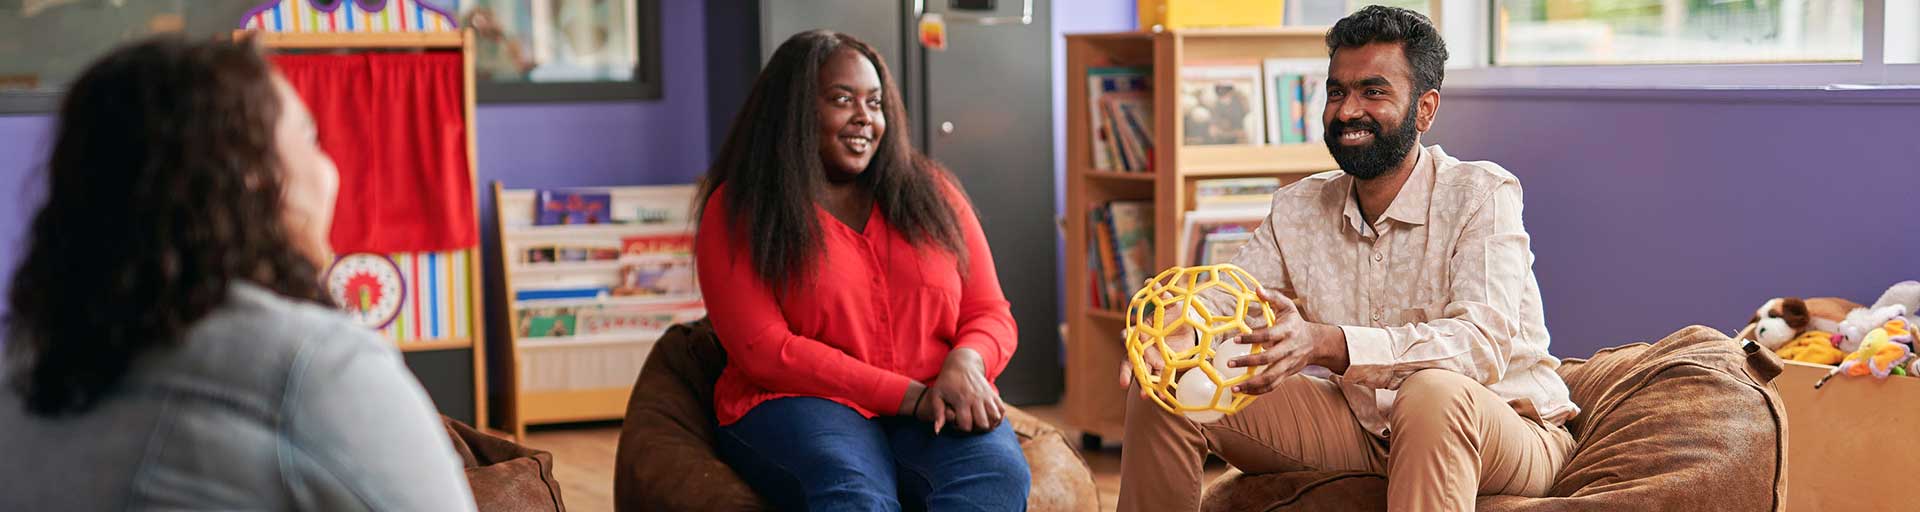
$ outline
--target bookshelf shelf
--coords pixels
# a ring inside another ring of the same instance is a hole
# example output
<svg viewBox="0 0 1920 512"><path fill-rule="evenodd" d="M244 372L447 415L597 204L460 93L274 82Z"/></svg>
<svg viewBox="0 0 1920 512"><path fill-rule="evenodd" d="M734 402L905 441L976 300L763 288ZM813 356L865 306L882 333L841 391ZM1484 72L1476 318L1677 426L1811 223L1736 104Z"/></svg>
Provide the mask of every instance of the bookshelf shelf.
<svg viewBox="0 0 1920 512"><path fill-rule="evenodd" d="M1087 315L1094 318L1118 322L1125 322L1126 316L1123 312L1103 309L1096 309L1089 307Z"/></svg>
<svg viewBox="0 0 1920 512"><path fill-rule="evenodd" d="M1087 170L1085 174L1087 178L1101 180L1126 181L1151 182L1156 180L1156 174L1151 172L1139 173L1127 173L1107 171Z"/></svg>
<svg viewBox="0 0 1920 512"><path fill-rule="evenodd" d="M506 376L492 386L501 426L522 439L528 425L622 418L631 387L664 326L703 316L705 308L691 282L691 226L687 215L697 188L691 186L574 188L561 190L506 189L497 181L491 185L497 216L491 224L501 258L492 269L505 286L494 305L508 313L507 336L496 337L491 374ZM554 205L599 204L613 224L534 225L539 218L555 215ZM666 295L607 295L570 298L517 299L537 291L567 293L613 290L652 290ZM618 260L562 261L570 251L595 251L618 250Z"/></svg>
<svg viewBox="0 0 1920 512"><path fill-rule="evenodd" d="M1330 27L1324 26L1288 26L1286 27L1249 28L1236 27L1232 28L1190 28L1177 31L1181 36L1191 39L1245 37L1256 38L1268 38L1288 36L1313 38L1317 39L1323 38Z"/></svg>
<svg viewBox="0 0 1920 512"><path fill-rule="evenodd" d="M515 309L592 306L629 306L668 305L681 304L700 301L700 297L688 295L676 295L674 296L617 296L601 298L536 299L515 301Z"/></svg>
<svg viewBox="0 0 1920 512"><path fill-rule="evenodd" d="M505 230L508 235L524 239L561 239L587 237L653 236L690 233L688 226L667 226L644 224L582 224L576 225L531 226L510 226Z"/></svg>
<svg viewBox="0 0 1920 512"><path fill-rule="evenodd" d="M523 350L598 345L653 343L666 331L658 330L635 331L543 338L520 338L520 346Z"/></svg>
<svg viewBox="0 0 1920 512"><path fill-rule="evenodd" d="M1067 35L1066 40L1067 75L1072 86L1067 87L1067 134L1066 289L1081 296L1068 299L1066 392L1062 403L1069 426L1087 434L1119 441L1123 434L1126 391L1113 385L1113 370L1125 360L1124 348L1116 340L1124 326L1124 313L1099 307L1114 300L1112 276L1095 276L1092 271L1111 272L1110 265L1097 262L1123 253L1131 266L1150 277L1160 270L1181 263L1182 243L1178 243L1188 216L1196 207L1196 190L1204 179L1277 177L1282 184L1339 167L1319 142L1274 145L1183 145L1184 121L1180 107L1183 66L1217 66L1224 61L1265 63L1269 59L1327 59L1323 27L1290 27L1264 29L1212 29ZM1095 103L1092 96L1137 90L1136 82L1118 82L1125 70L1095 68L1139 68L1135 75L1146 75L1152 116L1146 145L1125 141L1114 147L1110 127L1103 136L1093 119L1113 119L1112 106L1133 98L1125 95ZM1128 252L1123 244L1108 250L1102 239L1126 240L1118 212L1123 201L1130 213L1145 212L1142 219L1128 218L1127 227L1135 228L1139 219L1149 228L1150 251ZM1111 162L1116 148L1129 147L1146 147L1148 173L1124 173L1096 168L1096 150Z"/></svg>
<svg viewBox="0 0 1920 512"><path fill-rule="evenodd" d="M1310 174L1339 168L1324 146L1317 144L1289 144L1272 146L1186 146L1181 149L1177 166L1181 175L1191 178L1204 177L1238 177L1298 174Z"/></svg>
<svg viewBox="0 0 1920 512"><path fill-rule="evenodd" d="M514 276L570 275L582 272L616 272L620 269L622 264L617 261L590 261L588 262L571 262L520 264L509 264L508 269Z"/></svg>

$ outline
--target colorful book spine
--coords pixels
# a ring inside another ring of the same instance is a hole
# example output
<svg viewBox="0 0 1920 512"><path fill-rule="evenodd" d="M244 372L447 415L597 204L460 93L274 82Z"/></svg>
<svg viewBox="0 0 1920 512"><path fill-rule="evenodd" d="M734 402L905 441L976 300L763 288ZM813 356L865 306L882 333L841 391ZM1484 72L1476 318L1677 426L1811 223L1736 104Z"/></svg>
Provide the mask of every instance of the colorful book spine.
<svg viewBox="0 0 1920 512"><path fill-rule="evenodd" d="M1151 99L1142 96L1131 101L1123 101L1119 105L1126 128L1125 132L1133 142L1142 161L1142 172L1153 172L1153 165L1152 108Z"/></svg>
<svg viewBox="0 0 1920 512"><path fill-rule="evenodd" d="M1150 69L1133 67L1097 67L1088 69L1088 81L1089 133L1093 135L1091 154L1095 170L1118 170L1120 163L1116 138L1119 134L1106 121L1108 117L1103 112L1101 100L1106 94L1133 91L1145 91L1150 89Z"/></svg>
<svg viewBox="0 0 1920 512"><path fill-rule="evenodd" d="M1109 204L1111 218L1124 277L1122 288L1128 296L1136 289L1144 285L1152 268L1154 259L1153 236L1153 207L1150 201L1115 201Z"/></svg>
<svg viewBox="0 0 1920 512"><path fill-rule="evenodd" d="M1109 303L1107 295L1104 290L1107 281L1102 262L1102 253L1099 249L1101 244L1100 239L1095 232L1090 231L1087 237L1086 256L1089 275L1089 298L1094 308L1099 309L1109 309ZM1088 225L1090 229L1097 229L1098 218L1094 210L1089 210L1088 215Z"/></svg>
<svg viewBox="0 0 1920 512"><path fill-rule="evenodd" d="M1104 204L1094 208L1096 234L1098 238L1104 277L1103 282L1108 299L1109 309L1114 309L1126 302L1126 294L1119 288L1124 280L1121 266L1118 262L1119 252L1116 244L1115 233L1108 209Z"/></svg>

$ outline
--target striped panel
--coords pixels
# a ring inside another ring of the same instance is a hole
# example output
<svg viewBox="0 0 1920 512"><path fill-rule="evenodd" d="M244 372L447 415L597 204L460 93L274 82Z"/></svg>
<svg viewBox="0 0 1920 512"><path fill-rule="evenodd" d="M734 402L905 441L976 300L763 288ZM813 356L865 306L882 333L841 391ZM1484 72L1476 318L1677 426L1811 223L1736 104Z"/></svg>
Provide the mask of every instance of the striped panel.
<svg viewBox="0 0 1920 512"><path fill-rule="evenodd" d="M423 323L426 327L425 336L436 338L443 338L443 327L451 323L442 321L442 317L439 313L444 310L443 276L447 274L440 271L440 263L446 259L434 253L426 253L424 266L426 277L422 282L422 286L425 290L423 303L427 312L426 317Z"/></svg>
<svg viewBox="0 0 1920 512"><path fill-rule="evenodd" d="M308 0L277 0L254 8L241 23L242 28L272 32L406 32L457 30L458 25L447 11L426 5L417 0L387 0L378 11L369 11L354 0L346 0L330 12L319 9Z"/></svg>
<svg viewBox="0 0 1920 512"><path fill-rule="evenodd" d="M471 339L475 331L471 309L474 303L470 260L471 250L441 252L389 254L400 268L406 294L400 313L393 323L382 330L382 336L399 344L454 339Z"/></svg>
<svg viewBox="0 0 1920 512"><path fill-rule="evenodd" d="M400 266L401 271L413 276L407 283L407 313L400 314L413 314L413 330L406 333L412 335L411 339L426 339L426 332L420 331L420 255L410 252L407 256L407 262Z"/></svg>

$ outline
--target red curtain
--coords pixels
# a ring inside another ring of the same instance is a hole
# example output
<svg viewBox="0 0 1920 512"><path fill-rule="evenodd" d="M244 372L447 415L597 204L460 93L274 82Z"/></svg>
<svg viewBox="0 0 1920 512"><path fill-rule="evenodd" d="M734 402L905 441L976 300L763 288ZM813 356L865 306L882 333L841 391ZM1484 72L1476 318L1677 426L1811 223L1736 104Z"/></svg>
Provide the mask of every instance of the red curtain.
<svg viewBox="0 0 1920 512"><path fill-rule="evenodd" d="M299 54L274 56L277 67L302 97L318 124L321 144L340 169L340 191L330 238L336 253L372 252L379 253L445 251L476 246L473 194L466 143L461 56L455 52L414 53Z"/></svg>

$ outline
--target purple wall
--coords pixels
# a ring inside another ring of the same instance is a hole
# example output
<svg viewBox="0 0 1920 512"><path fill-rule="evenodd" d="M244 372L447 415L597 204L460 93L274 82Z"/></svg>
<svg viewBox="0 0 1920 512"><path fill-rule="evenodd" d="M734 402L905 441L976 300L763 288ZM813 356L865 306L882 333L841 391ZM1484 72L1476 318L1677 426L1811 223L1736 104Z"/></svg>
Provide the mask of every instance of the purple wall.
<svg viewBox="0 0 1920 512"><path fill-rule="evenodd" d="M1065 200L1066 130L1065 120L1066 102L1066 87L1075 86L1085 87L1085 80L1066 76L1065 66L1066 34L1113 32L1133 30L1137 25L1136 4L1128 0L1053 0L1051 17L1054 42L1051 53L1053 76L1052 107L1053 111L1054 163L1054 184L1056 213L1060 211Z"/></svg>
<svg viewBox="0 0 1920 512"><path fill-rule="evenodd" d="M1838 296L1869 304L1892 282L1920 278L1920 137L1920 91L1517 91L1455 90L1445 92L1437 125L1424 142L1442 144L1456 158L1493 160L1518 175L1525 189L1529 229L1555 356L1586 356L1603 347L1658 338L1689 324L1706 324L1732 334L1764 300L1777 296Z"/></svg>
<svg viewBox="0 0 1920 512"><path fill-rule="evenodd" d="M46 139L53 126L48 117L41 116L0 116L0 290L6 290L19 254L18 242L23 238L40 190L32 175L46 149ZM0 313L6 310L5 300L0 300Z"/></svg>

